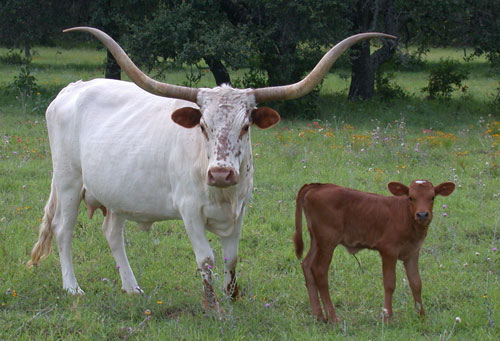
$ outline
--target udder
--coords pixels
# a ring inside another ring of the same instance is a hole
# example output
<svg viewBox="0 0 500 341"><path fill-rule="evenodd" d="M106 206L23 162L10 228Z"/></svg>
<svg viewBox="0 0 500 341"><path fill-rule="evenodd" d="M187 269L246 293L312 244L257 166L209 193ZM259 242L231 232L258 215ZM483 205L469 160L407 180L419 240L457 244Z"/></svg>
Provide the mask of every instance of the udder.
<svg viewBox="0 0 500 341"><path fill-rule="evenodd" d="M105 217L107 215L107 211L106 207L99 202L96 198L86 191L85 187L82 193L82 197L87 207L88 211L88 215L91 220L96 209L101 209L102 212Z"/></svg>

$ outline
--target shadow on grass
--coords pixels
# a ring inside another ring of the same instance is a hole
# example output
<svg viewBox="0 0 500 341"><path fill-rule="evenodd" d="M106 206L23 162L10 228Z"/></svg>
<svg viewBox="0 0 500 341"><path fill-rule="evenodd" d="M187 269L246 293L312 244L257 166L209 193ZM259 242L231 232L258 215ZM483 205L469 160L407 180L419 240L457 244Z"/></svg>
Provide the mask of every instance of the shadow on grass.
<svg viewBox="0 0 500 341"><path fill-rule="evenodd" d="M383 100L378 98L362 101L350 101L345 94L323 94L319 101L320 114L317 118L331 121L344 121L356 126L362 126L373 127L375 121L382 125L387 125L403 118L408 125L419 126L446 131L460 129L469 124L477 123L480 118L489 116L500 117L500 110L494 105L493 100L487 102L468 96L463 96L446 101L424 99L411 96L405 99Z"/></svg>

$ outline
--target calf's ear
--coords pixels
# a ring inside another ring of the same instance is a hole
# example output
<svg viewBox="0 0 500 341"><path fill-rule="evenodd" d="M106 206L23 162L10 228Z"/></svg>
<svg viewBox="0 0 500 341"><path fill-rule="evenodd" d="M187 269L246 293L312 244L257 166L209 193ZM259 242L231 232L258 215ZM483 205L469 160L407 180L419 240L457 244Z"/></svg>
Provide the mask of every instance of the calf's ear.
<svg viewBox="0 0 500 341"><path fill-rule="evenodd" d="M183 127L188 128L192 128L199 124L202 114L198 109L191 107L185 107L176 110L173 112L171 117L173 121Z"/></svg>
<svg viewBox="0 0 500 341"><path fill-rule="evenodd" d="M389 190L393 195L397 196L408 195L409 193L409 188L403 184L396 182L391 182L387 185Z"/></svg>
<svg viewBox="0 0 500 341"><path fill-rule="evenodd" d="M447 196L451 194L454 190L455 188L455 184L452 182L444 182L439 185L434 187L435 194L438 195Z"/></svg>
<svg viewBox="0 0 500 341"><path fill-rule="evenodd" d="M280 115L274 110L268 107L260 107L255 109L251 113L251 122L261 129L266 129L271 127L277 124L280 120Z"/></svg>

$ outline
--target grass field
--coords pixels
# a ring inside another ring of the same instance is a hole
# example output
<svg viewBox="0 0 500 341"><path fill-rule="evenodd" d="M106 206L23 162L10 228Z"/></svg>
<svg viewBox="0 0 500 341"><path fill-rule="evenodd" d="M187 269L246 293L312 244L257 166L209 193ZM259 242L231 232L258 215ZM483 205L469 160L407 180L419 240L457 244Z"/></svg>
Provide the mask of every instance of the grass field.
<svg viewBox="0 0 500 341"><path fill-rule="evenodd" d="M275 128L263 131L252 129L255 174L253 197L247 211L240 243L238 271L241 298L235 303L228 302L222 295L222 265L220 244L215 235L209 235L216 256L215 281L225 314L206 314L201 307L202 287L191 247L181 221L160 222L148 233L140 231L134 223L127 224L126 236L129 259L145 295L138 296L122 295L118 271L101 230L102 216L98 214L90 221L82 206L73 241L73 257L76 275L86 295L82 297L69 296L62 291L57 249L36 269L28 270L24 267L36 238L43 208L50 192L51 162L43 113L50 100L61 87L72 81L102 76L103 52L38 48L33 61L40 90L25 106L5 89L19 71L15 66L0 64L0 247L0 339L117 339L311 339L417 339L498 340L500 336L500 179L500 109L492 102L497 92L499 75L479 59L469 66L471 73L466 94L456 93L450 102L427 101L419 89L426 85L428 71L395 71L395 81L412 95L407 100L350 102L344 98L349 83L332 72L324 83L317 118L308 120L284 120ZM362 267L341 246L336 250L330 270L330 291L341 322L335 326L318 322L312 318L299 260L295 256L292 243L296 192L306 182L330 182L363 190L390 195L385 185L390 181L408 182L422 177L433 182L454 181L458 188L449 198L438 197L434 209L435 217L421 252L420 263L426 319L420 319L414 309L412 296L401 263L397 269L397 287L394 297L394 318L390 324L381 323L383 296L380 258L376 252L364 250L357 255ZM439 61L439 56L451 56L459 61L461 51L435 50L427 58L430 63ZM181 82L185 72L177 70L166 78L171 82ZM208 73L199 86L214 86Z"/></svg>

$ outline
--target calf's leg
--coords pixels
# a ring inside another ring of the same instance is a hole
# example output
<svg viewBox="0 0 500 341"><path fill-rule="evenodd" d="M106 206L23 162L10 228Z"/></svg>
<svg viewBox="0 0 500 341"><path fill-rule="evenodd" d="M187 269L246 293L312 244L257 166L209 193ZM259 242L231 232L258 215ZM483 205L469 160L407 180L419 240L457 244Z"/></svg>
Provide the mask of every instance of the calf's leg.
<svg viewBox="0 0 500 341"><path fill-rule="evenodd" d="M338 322L339 320L337 316L329 293L328 276L328 272L332 257L335 245L331 240L322 239L321 241L318 241L318 249L312 263L312 271L324 308L327 320L333 322Z"/></svg>
<svg viewBox="0 0 500 341"><path fill-rule="evenodd" d="M395 269L397 261L397 257L387 254L381 253L382 260L383 274L384 298L384 320L388 320L393 315L392 306L392 298L396 285L396 278Z"/></svg>
<svg viewBox="0 0 500 341"><path fill-rule="evenodd" d="M313 260L316 254L317 249L315 241L313 236L311 236L311 243L310 248L307 254L302 263L302 267L305 279L305 284L307 288L313 316L315 316L321 320L325 320L322 310L318 294L318 288L314 277L311 269Z"/></svg>
<svg viewBox="0 0 500 341"><path fill-rule="evenodd" d="M144 293L138 285L135 277L131 268L126 254L124 242L124 231L125 219L109 210L104 220L102 228L111 250L117 266L118 267L122 283L122 291L129 293Z"/></svg>
<svg viewBox="0 0 500 341"><path fill-rule="evenodd" d="M419 274L418 263L418 254L404 262L404 264L407 276L414 299L416 308L421 316L425 315L421 297L421 292L422 288L421 279Z"/></svg>

